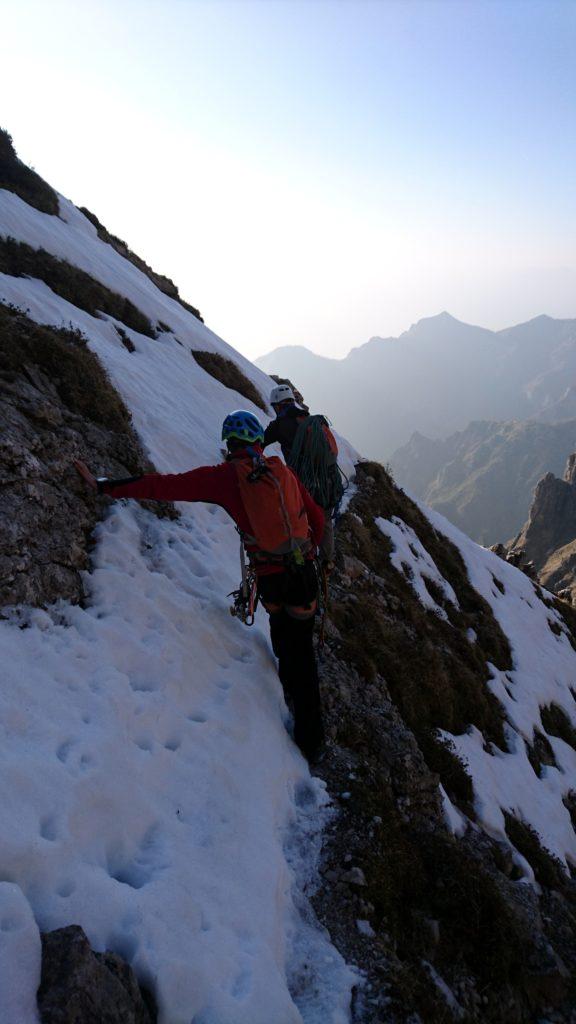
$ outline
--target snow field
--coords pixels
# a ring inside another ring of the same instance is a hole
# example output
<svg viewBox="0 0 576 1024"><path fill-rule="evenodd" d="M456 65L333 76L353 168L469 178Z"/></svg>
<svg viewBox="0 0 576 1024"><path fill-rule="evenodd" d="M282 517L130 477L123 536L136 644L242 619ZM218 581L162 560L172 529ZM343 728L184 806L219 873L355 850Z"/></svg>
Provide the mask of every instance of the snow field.
<svg viewBox="0 0 576 1024"><path fill-rule="evenodd" d="M25 631L10 622L0 623L5 665L0 711L0 728L4 782L0 796L3 820L11 822L0 849L0 877L23 894L41 930L81 922L96 949L111 948L131 962L140 979L156 990L162 1021L213 1024L286 1024L303 1020L289 992L286 964L298 960L300 943L315 951L314 971L325 978L321 1015L314 989L299 994L312 1004L305 1020L347 1020L341 1011L349 995L349 973L327 940L302 918L291 897L295 879L286 855L304 796L321 823L325 798L284 729L285 708L265 634L258 625L251 635L228 614L226 568L218 557L223 533L229 529L223 513L210 514L212 538L199 525L160 523L146 511L121 506L100 526L89 608L66 607L30 612ZM36 1017L22 1012L39 980L34 973L27 977L17 1015L11 1018L0 994L3 1024L25 1024ZM318 849L313 842L302 854L310 873Z"/></svg>
<svg viewBox="0 0 576 1024"><path fill-rule="evenodd" d="M215 506L181 504L179 522L161 521L133 502L116 502L99 528L86 608L59 605L46 611L22 609L0 625L4 671L0 699L0 756L4 771L0 807L10 825L0 846L0 932L4 905L17 905L20 924L0 960L0 979L9 974L11 988L0 987L1 1024L33 1024L39 965L39 930L81 923L95 949L117 950L155 992L164 1024L347 1024L353 975L314 918L306 894L313 884L328 800L285 730L287 715L269 644L266 617L261 611L251 632L230 616L227 594L239 584L239 541L228 516ZM220 460L220 423L232 407L256 408L205 373L190 355L189 345L217 350L236 361L267 398L271 382L98 238L92 225L66 201L61 199L62 220L34 211L14 195L0 191L0 231L67 259L126 296L153 320L169 323L184 347L168 332L153 340L124 327L137 349L133 354L124 349L111 318L94 318L54 294L43 282L0 275L0 300L21 306L36 322L82 329L132 413L135 427L159 471L179 472ZM355 452L344 443L342 466L350 474ZM12 962L11 947L27 969ZM93 465L98 476L110 467Z"/></svg>

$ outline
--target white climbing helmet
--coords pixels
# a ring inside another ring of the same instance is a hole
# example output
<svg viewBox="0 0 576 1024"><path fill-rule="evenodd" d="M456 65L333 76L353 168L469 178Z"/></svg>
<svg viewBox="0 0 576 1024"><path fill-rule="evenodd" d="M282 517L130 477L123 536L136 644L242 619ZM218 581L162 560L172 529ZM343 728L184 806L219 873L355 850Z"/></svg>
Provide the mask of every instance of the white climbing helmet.
<svg viewBox="0 0 576 1024"><path fill-rule="evenodd" d="M295 397L293 391L287 384L280 384L273 388L270 395L270 402L272 405L279 404L288 400L295 402Z"/></svg>

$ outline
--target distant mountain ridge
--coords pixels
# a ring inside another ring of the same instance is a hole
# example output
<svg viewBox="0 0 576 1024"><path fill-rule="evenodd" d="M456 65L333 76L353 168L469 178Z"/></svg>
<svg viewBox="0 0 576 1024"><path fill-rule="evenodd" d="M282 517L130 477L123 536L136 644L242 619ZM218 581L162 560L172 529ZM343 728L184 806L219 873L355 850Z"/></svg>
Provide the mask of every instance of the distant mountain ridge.
<svg viewBox="0 0 576 1024"><path fill-rule="evenodd" d="M360 450L372 457L387 459L417 431L432 438L445 438L476 420L510 421L542 418L550 423L576 417L576 319L557 320L543 314L525 323L496 332L461 322L446 312L421 320L397 338L372 338L340 360L318 356L301 346L279 348L256 361L264 371L289 377L297 383L310 406L336 419Z"/></svg>
<svg viewBox="0 0 576 1024"><path fill-rule="evenodd" d="M510 538L518 532L527 517L536 484L545 473L561 474L568 457L576 448L576 418L559 424L534 421L493 422L489 421L474 421L464 430L456 433L444 440L433 440L418 433L414 434L408 444L397 450L391 458L391 467L396 477L407 489L457 525L479 543L490 545Z"/></svg>

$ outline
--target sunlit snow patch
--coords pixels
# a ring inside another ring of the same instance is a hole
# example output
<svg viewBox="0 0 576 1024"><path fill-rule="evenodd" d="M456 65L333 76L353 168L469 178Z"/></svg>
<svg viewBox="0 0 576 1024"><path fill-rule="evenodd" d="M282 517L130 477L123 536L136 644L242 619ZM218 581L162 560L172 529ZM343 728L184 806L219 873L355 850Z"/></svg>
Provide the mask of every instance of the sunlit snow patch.
<svg viewBox="0 0 576 1024"><path fill-rule="evenodd" d="M415 532L397 516L388 521L379 516L375 521L380 531L390 539L394 548L390 557L392 565L405 576L423 605L445 620L449 619L444 608L436 601L427 585L427 581L438 587L448 602L458 609L458 600L453 589L440 573L435 563L420 541Z"/></svg>

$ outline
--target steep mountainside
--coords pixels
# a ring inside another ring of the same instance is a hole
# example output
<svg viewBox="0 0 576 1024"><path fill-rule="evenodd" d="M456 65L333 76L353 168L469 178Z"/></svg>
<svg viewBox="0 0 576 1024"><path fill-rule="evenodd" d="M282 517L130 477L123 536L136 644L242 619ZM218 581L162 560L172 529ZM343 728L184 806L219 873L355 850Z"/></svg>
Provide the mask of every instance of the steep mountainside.
<svg viewBox="0 0 576 1024"><path fill-rule="evenodd" d="M385 461L416 432L439 439L465 428L471 420L500 420L545 418L549 423L576 417L572 389L576 383L576 320L554 320L546 315L506 330L495 332L458 322L447 313L421 320L398 338L375 338L355 349L343 361L320 358L300 347L280 348L256 361L267 372L296 379L309 405L332 417L365 454Z"/></svg>
<svg viewBox="0 0 576 1024"><path fill-rule="evenodd" d="M45 950L52 946L60 981L70 964L58 954L64 934L81 956L74 983L82 990L87 962L104 977L108 995L130 964L161 1024L531 1024L544 1021L572 1024L576 1014L576 794L576 624L570 607L555 601L521 572L477 545L436 513L409 500L380 465L360 461L339 523L337 565L329 584L325 647L318 652L329 742L325 758L314 777L293 743L262 608L251 631L229 615L229 595L239 581L237 537L222 509L202 504L160 509L86 497L69 463L81 454L98 474L133 472L147 463L166 473L220 460L220 423L232 405L263 412L247 395L265 401L271 381L214 334L147 272L98 235L95 225L61 195L39 207L10 186L22 172L13 169L0 180L0 250L11 265L0 273L0 380L3 434L0 449L0 496L9 527L0 538L2 692L0 706L2 757L0 876L0 1019L3 1024L37 1024L42 933L65 928L45 944L41 1024L52 1024ZM341 439L342 468L352 477L355 452Z"/></svg>
<svg viewBox="0 0 576 1024"><path fill-rule="evenodd" d="M537 481L548 471L559 475L569 454L576 449L576 419L553 425L534 421L497 423L484 421L473 422L466 429L443 440L434 440L415 433L407 445L396 451L389 462L397 482L449 519L479 543L490 545L516 534L526 519Z"/></svg>

